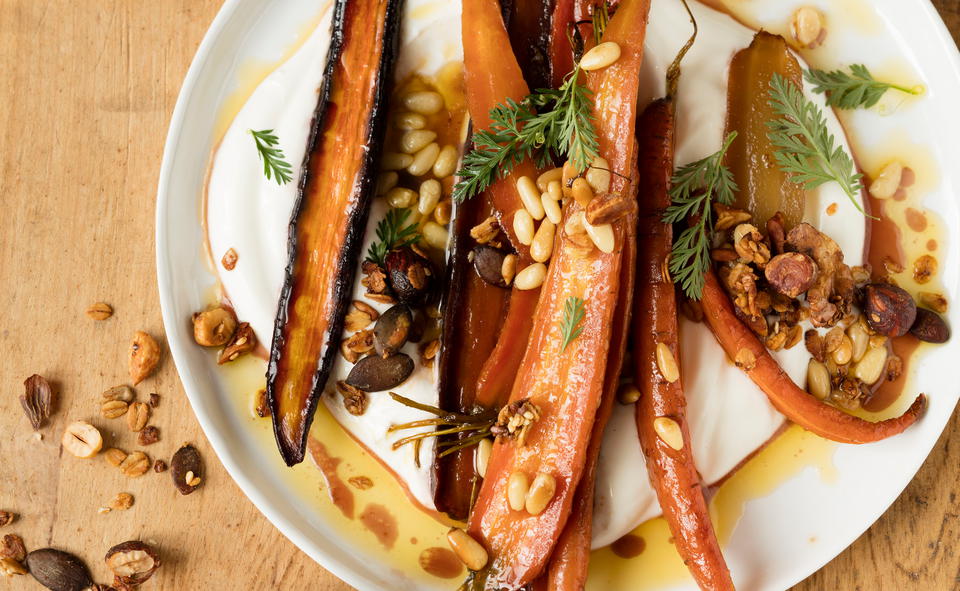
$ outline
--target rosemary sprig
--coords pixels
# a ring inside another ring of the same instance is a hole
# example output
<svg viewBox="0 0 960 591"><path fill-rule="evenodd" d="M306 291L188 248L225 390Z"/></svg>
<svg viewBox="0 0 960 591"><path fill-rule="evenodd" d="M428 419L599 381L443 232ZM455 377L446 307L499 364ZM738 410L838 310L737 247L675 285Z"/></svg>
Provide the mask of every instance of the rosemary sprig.
<svg viewBox="0 0 960 591"><path fill-rule="evenodd" d="M856 197L862 189L861 174L857 173L852 159L835 140L828 130L823 111L806 98L798 86L776 72L771 79L768 103L780 118L767 122L769 128L768 137L777 149L775 157L781 169L788 173L791 181L808 189L813 189L827 182L836 181L861 213L866 215Z"/></svg>
<svg viewBox="0 0 960 591"><path fill-rule="evenodd" d="M272 129L256 131L251 129L249 132L254 138L258 154L264 165L264 175L269 180L275 179L280 186L292 181L292 166L284 160L285 156L282 149L278 147L278 139Z"/></svg>
<svg viewBox="0 0 960 591"><path fill-rule="evenodd" d="M581 323L585 316L585 300L578 297L571 296L566 299L564 305L561 326L562 343L561 350L565 350L572 341L579 337L583 330Z"/></svg>
<svg viewBox="0 0 960 591"><path fill-rule="evenodd" d="M738 134L732 131L725 139L720 150L702 159L677 168L671 180L670 198L672 203L663 216L663 222L671 224L687 220L692 224L682 231L674 242L669 265L671 276L689 298L697 300L701 297L705 281L705 275L710 265L710 236L713 230L713 212L710 204L714 201L727 205L732 203L738 188L731 171L723 163L724 156Z"/></svg>
<svg viewBox="0 0 960 591"><path fill-rule="evenodd" d="M887 90L893 89L907 94L916 95L922 93L922 87L916 87L910 88L876 80L865 65L859 64L854 64L849 67L850 73L841 70L829 71L810 69L804 72L805 79L814 86L813 92L826 94L826 104L842 109L869 108L878 103Z"/></svg>
<svg viewBox="0 0 960 591"><path fill-rule="evenodd" d="M383 266L386 254L393 249L402 248L416 242L419 237L417 224L412 221L409 225L403 226L410 214L410 209L390 209L382 220L378 224L376 230L377 240L372 243L368 249L366 260Z"/></svg>
<svg viewBox="0 0 960 591"><path fill-rule="evenodd" d="M499 104L490 111L491 127L477 132L472 136L473 148L464 158L462 167L457 174L459 180L454 188L453 197L456 201L463 201L483 191L498 178L502 178L511 172L514 167L525 159L534 158L539 167L546 166L552 159L567 156L580 173L586 169L598 153L598 140L593 124L591 92L580 80L580 68L578 63L559 89L538 89L519 102L510 99L504 104Z"/></svg>
<svg viewBox="0 0 960 591"><path fill-rule="evenodd" d="M419 467L419 444L429 438L455 434L455 438L439 440L437 446L440 451L437 457L443 457L476 444L491 435L491 430L498 421L497 411L488 410L473 414L466 414L446 411L430 405L420 403L390 391L392 399L406 406L435 415L436 418L426 419L390 426L386 433L422 427L430 427L429 430L414 434L395 441L391 446L395 450L412 442L416 447L415 459Z"/></svg>

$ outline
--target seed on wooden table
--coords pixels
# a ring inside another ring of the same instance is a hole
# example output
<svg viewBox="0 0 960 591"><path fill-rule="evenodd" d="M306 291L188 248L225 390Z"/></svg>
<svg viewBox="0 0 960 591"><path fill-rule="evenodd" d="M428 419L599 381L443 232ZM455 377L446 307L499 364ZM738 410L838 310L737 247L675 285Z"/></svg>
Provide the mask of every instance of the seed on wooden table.
<svg viewBox="0 0 960 591"><path fill-rule="evenodd" d="M670 417L658 417L654 419L654 429L660 439L670 447L677 451L683 449L684 444L682 431L678 423Z"/></svg>
<svg viewBox="0 0 960 591"><path fill-rule="evenodd" d="M616 42L604 42L597 45L585 53L580 60L580 66L585 71L595 71L610 66L618 60L621 54L621 48Z"/></svg>
<svg viewBox="0 0 960 591"><path fill-rule="evenodd" d="M111 419L116 419L126 414L128 410L128 403L121 400L108 400L101 405L101 414L104 418Z"/></svg>
<svg viewBox="0 0 960 591"><path fill-rule="evenodd" d="M412 130L405 132L401 138L401 150L405 153L414 154L432 142L437 136L436 132L425 130Z"/></svg>
<svg viewBox="0 0 960 591"><path fill-rule="evenodd" d="M824 364L814 359L810 359L807 370L807 391L817 398L823 400L827 398L831 391L831 383L829 371Z"/></svg>
<svg viewBox="0 0 960 591"><path fill-rule="evenodd" d="M587 180L579 176L578 178L574 179L571 185L571 193L576 202L583 207L587 207L587 206L593 198L594 194Z"/></svg>
<svg viewBox="0 0 960 591"><path fill-rule="evenodd" d="M418 210L420 214L425 215L431 214L439 202L441 195L441 186L438 180L433 179L429 179L420 184L419 191Z"/></svg>
<svg viewBox="0 0 960 591"><path fill-rule="evenodd" d="M455 146L447 144L442 148L433 166L433 174L438 179L442 179L454 174L459 156L458 151Z"/></svg>
<svg viewBox="0 0 960 591"><path fill-rule="evenodd" d="M556 225L549 220L544 219L541 223L534 236L530 246L530 254L534 261L543 263L549 260L552 254L553 250L555 231Z"/></svg>
<svg viewBox="0 0 960 591"><path fill-rule="evenodd" d="M473 571L478 571L484 568L488 561L488 554L481 544L474 540L466 531L456 528L452 528L447 535L448 542L452 550L463 563L468 568Z"/></svg>
<svg viewBox="0 0 960 591"><path fill-rule="evenodd" d="M422 114L411 112L402 112L396 116L395 121L396 127L402 130L414 130L424 128L427 124L426 118Z"/></svg>
<svg viewBox="0 0 960 591"><path fill-rule="evenodd" d="M522 270L514 277L514 284L517 289L524 290L529 290L539 288L545 279L546 273L546 266L542 263L533 263Z"/></svg>
<svg viewBox="0 0 960 591"><path fill-rule="evenodd" d="M150 417L150 408L146 403L140 402L135 402L129 406L127 417L127 421L129 429L134 432L141 432L146 426Z"/></svg>
<svg viewBox="0 0 960 591"><path fill-rule="evenodd" d="M171 473L174 484L178 491L183 495L187 495L193 492L199 487L202 482L202 461L198 451L191 445L187 444L178 449L175 453L171 461Z"/></svg>
<svg viewBox="0 0 960 591"><path fill-rule="evenodd" d="M153 373L159 362L160 356L160 349L158 344L147 332L137 331L134 336L129 349L128 358L128 371L134 385L138 384Z"/></svg>
<svg viewBox="0 0 960 591"><path fill-rule="evenodd" d="M151 464L150 459L144 452L136 451L125 458L119 467L122 473L127 476L132 478L136 478L141 476L147 472Z"/></svg>
<svg viewBox="0 0 960 591"><path fill-rule="evenodd" d="M557 225L561 223L562 219L562 212L559 201L548 192L544 192L541 196L541 201L546 217L552 224ZM559 187L559 183L553 182L551 186Z"/></svg>
<svg viewBox="0 0 960 591"><path fill-rule="evenodd" d="M608 192L610 188L612 175L609 169L609 164L607 160L599 156L596 156L585 174L586 180L596 194Z"/></svg>
<svg viewBox="0 0 960 591"><path fill-rule="evenodd" d="M107 462L116 467L119 467L128 455L125 451L115 448L109 448L104 452L104 456Z"/></svg>
<svg viewBox="0 0 960 591"><path fill-rule="evenodd" d="M541 472L536 475L527 495L525 501L525 508L530 515L539 515L544 511L554 497L556 490L556 479L550 474Z"/></svg>
<svg viewBox="0 0 960 591"><path fill-rule="evenodd" d="M110 388L102 393L102 399L105 401L117 401L132 402L135 396L133 390L129 387L124 385L121 385Z"/></svg>
<svg viewBox="0 0 960 591"><path fill-rule="evenodd" d="M117 510L121 511L129 509L134 504L134 496L128 493L118 493L110 503L110 508L113 510Z"/></svg>
<svg viewBox="0 0 960 591"><path fill-rule="evenodd" d="M430 91L418 91L407 94L402 98L402 102L405 107L413 112L425 115L432 115L438 113L444 106L444 101L442 96L438 93Z"/></svg>
<svg viewBox="0 0 960 591"><path fill-rule="evenodd" d="M519 470L511 474L508 480L507 489L507 494L509 506L515 511L520 511L525 508L526 498L530 488L529 480L527 475Z"/></svg>
<svg viewBox="0 0 960 591"><path fill-rule="evenodd" d="M615 237L612 225L608 224L593 225L589 223L584 218L583 226L594 245L601 251L608 254L613 252L615 248Z"/></svg>
<svg viewBox="0 0 960 591"><path fill-rule="evenodd" d="M538 176L536 183L538 190L542 192L547 191L550 183L553 182L558 182L558 188L563 175L563 168L554 168L546 171Z"/></svg>
<svg viewBox="0 0 960 591"><path fill-rule="evenodd" d="M440 150L438 143L430 143L415 154L412 162L407 168L407 172L414 176L422 176L431 170L439 156Z"/></svg>
<svg viewBox="0 0 960 591"><path fill-rule="evenodd" d="M656 360L658 368L662 376L670 383L676 382L680 376L679 368L675 358L669 346L665 343L659 342L656 347Z"/></svg>
<svg viewBox="0 0 960 591"><path fill-rule="evenodd" d="M76 421L67 426L63 434L61 441L63 448L68 452L76 457L84 459L91 458L99 452L102 446L103 441L100 432L92 425L83 421Z"/></svg>
<svg viewBox="0 0 960 591"><path fill-rule="evenodd" d="M516 187L522 202L527 211L533 219L538 220L542 219L545 214L540 198L540 194L533 180L527 176L521 176L516 183Z"/></svg>
<svg viewBox="0 0 960 591"><path fill-rule="evenodd" d="M49 548L32 551L28 554L25 561L31 575L41 584L54 591L78 591L89 588L94 584L87 568L81 559L69 553Z"/></svg>
<svg viewBox="0 0 960 591"><path fill-rule="evenodd" d="M531 244L535 234L533 216L525 209L518 209L515 213L513 219L513 228L518 240L521 244L529 246Z"/></svg>
<svg viewBox="0 0 960 591"><path fill-rule="evenodd" d="M383 171L394 171L404 169L410 166L413 162L413 155L394 152L387 152L382 155L380 166Z"/></svg>
<svg viewBox="0 0 960 591"><path fill-rule="evenodd" d="M146 427L138 433L138 444L144 446L152 445L160 440L159 429L155 426L150 425Z"/></svg>
<svg viewBox="0 0 960 591"><path fill-rule="evenodd" d="M104 302L97 302L87 308L86 312L87 316L95 320L105 320L111 317L113 313L112 307L108 304Z"/></svg>

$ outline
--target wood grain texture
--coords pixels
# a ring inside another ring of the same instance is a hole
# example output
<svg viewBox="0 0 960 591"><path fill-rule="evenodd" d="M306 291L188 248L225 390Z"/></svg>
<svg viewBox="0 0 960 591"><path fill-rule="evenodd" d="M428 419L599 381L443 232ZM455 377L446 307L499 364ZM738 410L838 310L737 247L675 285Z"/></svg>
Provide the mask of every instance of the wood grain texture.
<svg viewBox="0 0 960 591"><path fill-rule="evenodd" d="M105 388L127 382L125 354L133 331L144 329L163 341L154 266L153 221L156 183L169 117L190 61L221 0L94 1L48 0L0 0L0 158L0 353L0 508L22 516L0 533L20 533L29 548L58 547L83 556L101 583L109 580L101 558L110 545L138 537L159 544L165 564L145 588L165 591L263 589L339 591L349 589L292 545L245 498L214 456L190 409L172 363L165 354L158 373L137 388L141 401L154 391L162 397L151 423L161 429L161 442L144 449L154 458L168 459L181 442L192 441L206 460L206 483L195 495L181 498L165 473L129 480L99 458L84 461L59 453L59 435L70 420L86 419L103 429L108 444L131 450L139 448L123 422L99 418L97 399ZM960 430L956 416L928 460L901 498L865 535L796 590L953 589L960 580L958 491ZM35 441L17 402L23 379L39 372L55 383L61 402L41 441ZM101 515L96 511L120 491L133 493L137 501L131 510ZM956 38L960 32L960 0L935 1ZM117 312L108 321L96 322L84 316L85 307L99 300L110 302ZM30 577L17 577L5 589L38 589Z"/></svg>

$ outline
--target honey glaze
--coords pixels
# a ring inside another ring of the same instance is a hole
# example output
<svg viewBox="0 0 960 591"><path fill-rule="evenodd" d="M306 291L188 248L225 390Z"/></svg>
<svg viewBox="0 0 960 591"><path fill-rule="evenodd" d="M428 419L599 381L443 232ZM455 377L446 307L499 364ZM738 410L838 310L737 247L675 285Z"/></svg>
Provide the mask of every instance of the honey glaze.
<svg viewBox="0 0 960 591"><path fill-rule="evenodd" d="M449 549L442 547L431 547L422 551L418 560L420 568L425 572L435 577L446 579L450 579L459 578L464 575L464 568L462 563L458 557Z"/></svg>
<svg viewBox="0 0 960 591"><path fill-rule="evenodd" d="M365 507L359 518L360 522L371 532L375 535L379 542L388 550L393 548L398 536L398 531L397 520L393 515L385 506L375 503L371 503Z"/></svg>

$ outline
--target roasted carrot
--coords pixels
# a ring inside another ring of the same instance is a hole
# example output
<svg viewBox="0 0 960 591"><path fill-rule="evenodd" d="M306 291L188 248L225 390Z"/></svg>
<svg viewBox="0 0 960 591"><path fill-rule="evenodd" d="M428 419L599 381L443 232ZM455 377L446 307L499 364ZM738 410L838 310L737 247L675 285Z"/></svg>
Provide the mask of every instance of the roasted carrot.
<svg viewBox="0 0 960 591"><path fill-rule="evenodd" d="M752 331L737 318L730 300L713 272L708 272L701 302L706 321L725 352L764 392L774 406L790 420L813 433L836 442L858 444L878 441L900 433L919 419L925 407L925 398L921 393L902 416L876 422L871 422L844 412L819 400L796 385L777 363Z"/></svg>
<svg viewBox="0 0 960 591"><path fill-rule="evenodd" d="M482 576L487 589L517 589L529 583L542 572L570 515L575 490L583 474L588 446L604 387L626 240L625 220L613 223L615 247L612 253L585 249L563 232L559 234L536 313L530 340L511 395L511 402L528 401L539 409L539 418L534 422L523 446L511 439L502 439L494 445L485 479L469 523L469 533L486 547L490 559ZM603 39L619 43L622 56L609 67L588 75L587 82L594 94L594 118L598 132L600 153L615 171L632 170L635 109L649 0L630 0L622 3ZM537 514L511 510L507 497L508 483L515 472L523 473L532 481L542 474L556 485L545 509ZM586 301L580 336L564 346L560 323L567 300L576 297ZM611 191L629 191L628 180L615 175ZM571 200L565 207L567 217L581 207Z"/></svg>
<svg viewBox="0 0 960 591"><path fill-rule="evenodd" d="M267 391L277 444L285 462L290 466L303 461L309 429L337 351L369 210L383 137L387 99L394 75L392 70L400 34L400 0L337 0L334 12L333 33L324 79L308 142L308 147L289 232L288 263L277 312L268 371Z"/></svg>
<svg viewBox="0 0 960 591"><path fill-rule="evenodd" d="M641 116L638 124L639 158L639 246L646 255L638 270L638 290L634 301L633 338L634 378L640 391L640 397L636 405L636 420L648 471L665 518L673 536L677 550L702 590L730 590L734 587L713 528L693 456L688 424L685 415L686 401L679 374L679 341L675 287L667 270L672 244L672 226L662 221L664 210L670 205L669 182L673 167L674 107L671 97L652 102Z"/></svg>

